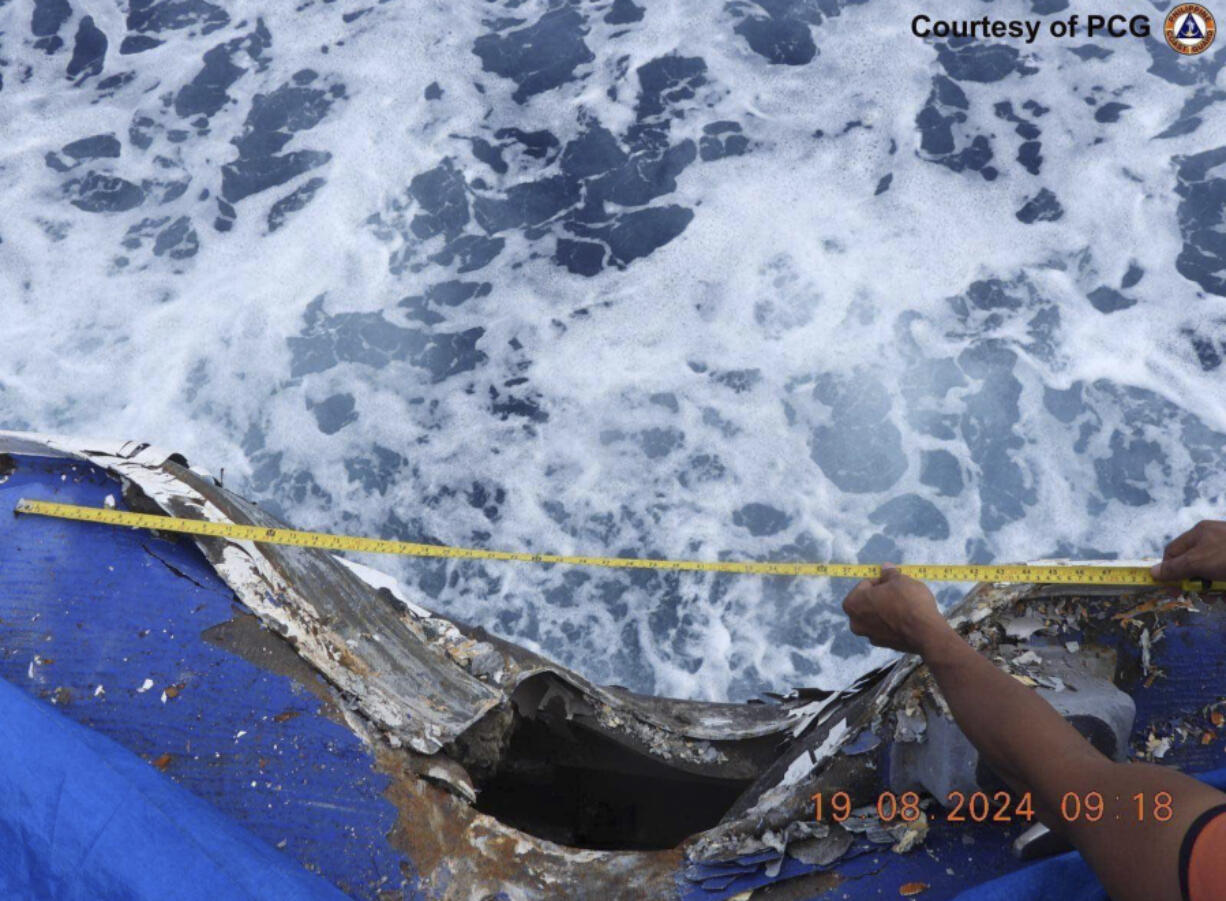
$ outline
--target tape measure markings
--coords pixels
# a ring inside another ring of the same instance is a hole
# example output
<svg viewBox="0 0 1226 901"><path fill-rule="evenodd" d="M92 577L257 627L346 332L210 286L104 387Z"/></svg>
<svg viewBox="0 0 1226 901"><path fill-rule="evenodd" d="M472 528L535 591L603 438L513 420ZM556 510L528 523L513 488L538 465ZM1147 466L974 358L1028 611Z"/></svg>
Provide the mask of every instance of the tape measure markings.
<svg viewBox="0 0 1226 901"><path fill-rule="evenodd" d="M156 515L35 500L20 499L14 513L112 525L316 549L439 558L589 566L593 567L842 578L875 578L882 573L879 564L804 563L676 560L514 552L429 544ZM1133 586L1174 585L1155 581L1148 567L1065 565L1022 565L910 564L897 567L905 574L924 581L1074 584ZM1226 590L1226 582L1185 581L1181 586L1187 590Z"/></svg>

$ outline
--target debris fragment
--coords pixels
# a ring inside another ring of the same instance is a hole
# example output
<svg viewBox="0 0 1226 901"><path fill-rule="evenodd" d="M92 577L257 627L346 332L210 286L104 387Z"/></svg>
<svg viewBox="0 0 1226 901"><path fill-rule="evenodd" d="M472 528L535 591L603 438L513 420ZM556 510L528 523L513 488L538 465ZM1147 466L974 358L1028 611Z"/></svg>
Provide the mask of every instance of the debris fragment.
<svg viewBox="0 0 1226 901"><path fill-rule="evenodd" d="M1011 619L1004 623L1006 636L1020 640L1025 640L1035 633L1045 628L1046 624L1041 618L1030 615Z"/></svg>
<svg viewBox="0 0 1226 901"><path fill-rule="evenodd" d="M926 814L921 812L919 817L914 821L905 825L896 843L892 846L891 851L895 853L902 854L909 852L915 847L923 842L927 835L929 826Z"/></svg>
<svg viewBox="0 0 1226 901"><path fill-rule="evenodd" d="M1130 610L1116 614L1111 618L1115 621L1125 621L1132 620L1145 613L1164 613L1179 610L1195 610L1194 604L1186 597L1182 595L1174 598L1166 598L1156 597L1145 601Z"/></svg>
<svg viewBox="0 0 1226 901"><path fill-rule="evenodd" d="M881 820L875 805L868 805L852 810L850 815L840 824L845 831L854 834L862 834L867 840L877 844L884 844L893 845L896 841L894 834Z"/></svg>
<svg viewBox="0 0 1226 901"><path fill-rule="evenodd" d="M1036 678L1037 683L1044 688L1057 692L1062 692L1068 689L1068 685L1059 677L1046 675L1038 675Z"/></svg>
<svg viewBox="0 0 1226 901"><path fill-rule="evenodd" d="M146 678L137 690L137 693L144 693L153 688L154 684L152 679Z"/></svg>
<svg viewBox="0 0 1226 901"><path fill-rule="evenodd" d="M1147 737L1145 750L1148 757L1152 759L1162 759L1171 747L1172 741L1170 737L1159 738L1151 731Z"/></svg>
<svg viewBox="0 0 1226 901"><path fill-rule="evenodd" d="M852 835L844 830L836 829L828 832L825 836L808 838L791 841L787 846L787 855L804 863L819 867L826 867L838 860L848 849L853 841Z"/></svg>
<svg viewBox="0 0 1226 901"><path fill-rule="evenodd" d="M916 705L915 710L903 709L898 711L896 718L894 737L895 741L902 742L916 742L921 740L925 733L927 725L927 719Z"/></svg>
<svg viewBox="0 0 1226 901"><path fill-rule="evenodd" d="M161 771L165 772L173 759L171 754L167 753L163 753L156 758L151 762L154 767Z"/></svg>
<svg viewBox="0 0 1226 901"><path fill-rule="evenodd" d="M905 897L909 897L917 895L927 890L930 886L926 883L916 881L903 884L899 888L899 894Z"/></svg>
<svg viewBox="0 0 1226 901"><path fill-rule="evenodd" d="M161 701L164 705L168 699L172 700L178 697L185 686L182 682L171 685L164 689L161 695Z"/></svg>

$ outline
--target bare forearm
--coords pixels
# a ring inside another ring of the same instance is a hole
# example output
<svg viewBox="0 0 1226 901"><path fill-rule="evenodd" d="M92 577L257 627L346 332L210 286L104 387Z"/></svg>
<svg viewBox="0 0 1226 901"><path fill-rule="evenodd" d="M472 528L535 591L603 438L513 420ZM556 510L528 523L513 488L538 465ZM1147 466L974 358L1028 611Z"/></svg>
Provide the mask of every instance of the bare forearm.
<svg viewBox="0 0 1226 901"><path fill-rule="evenodd" d="M948 628L930 637L922 647L923 656L961 728L992 769L1014 787L1032 791L1040 807L1055 810L1068 786L1059 784L1057 774L1066 768L1053 765L1101 755L1038 694L996 667L992 662L969 646L953 629Z"/></svg>
<svg viewBox="0 0 1226 901"><path fill-rule="evenodd" d="M1047 826L1069 838L1088 860L1115 899L1127 901L1177 897L1179 843L1189 824L1201 811L1221 801L1221 793L1178 772L1151 765L1114 763L1096 750L1038 694L999 669L971 647L950 627L926 634L920 649L958 724L992 769L1016 790L1031 792L1036 812ZM1115 818L1096 822L1066 820L1059 815L1061 799L1069 791L1083 796L1093 791L1105 798L1129 798L1137 794L1152 797L1163 791L1169 796L1170 820Z"/></svg>
<svg viewBox="0 0 1226 901"><path fill-rule="evenodd" d="M889 568L879 579L860 583L843 601L854 634L867 636L875 644L923 656L960 727L992 769L1018 791L1030 791L1036 812L1047 825L1069 837L1094 869L1112 897L1120 901L1162 901L1179 898L1178 859L1180 843L1190 823L1204 811L1226 799L1226 795L1180 773L1152 765L1115 763L1101 754L1036 693L1002 671L968 645L944 619L927 587ZM1067 791L1084 795L1093 792L1110 799L1164 795L1167 818L1118 816L1061 820L1060 801ZM1188 535L1179 540L1190 547Z"/></svg>

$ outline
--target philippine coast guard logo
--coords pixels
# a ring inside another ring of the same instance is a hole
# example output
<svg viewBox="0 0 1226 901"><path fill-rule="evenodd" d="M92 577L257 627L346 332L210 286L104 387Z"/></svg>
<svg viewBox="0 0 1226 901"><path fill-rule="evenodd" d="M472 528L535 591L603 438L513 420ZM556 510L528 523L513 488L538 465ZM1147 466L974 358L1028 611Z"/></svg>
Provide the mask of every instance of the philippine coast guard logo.
<svg viewBox="0 0 1226 901"><path fill-rule="evenodd" d="M1213 43L1216 33L1214 17L1206 7L1193 3L1177 5L1166 17L1164 27L1164 34L1169 45L1176 51L1185 55L1194 55L1202 53Z"/></svg>

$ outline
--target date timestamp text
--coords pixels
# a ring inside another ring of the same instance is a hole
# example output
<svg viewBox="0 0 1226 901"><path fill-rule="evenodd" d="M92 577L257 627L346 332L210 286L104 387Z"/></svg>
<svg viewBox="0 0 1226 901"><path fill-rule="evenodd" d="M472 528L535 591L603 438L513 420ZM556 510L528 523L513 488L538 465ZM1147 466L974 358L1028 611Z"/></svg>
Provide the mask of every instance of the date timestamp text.
<svg viewBox="0 0 1226 901"><path fill-rule="evenodd" d="M1174 816L1172 795L1164 791L1153 793L1138 792L1130 797L1113 796L1108 799L1099 791L1071 792L1062 795L1056 814L1067 823L1094 823L1102 821L1167 822ZM954 790L946 796L946 821L951 822L996 823L1033 822L1035 818L1034 803L1029 791L1017 796L1005 791L964 793ZM917 821L923 813L920 795L912 790L898 794L887 791L878 794L875 807L878 819L885 823ZM832 793L819 792L812 795L816 820L841 823L859 809L847 791L837 791Z"/></svg>

